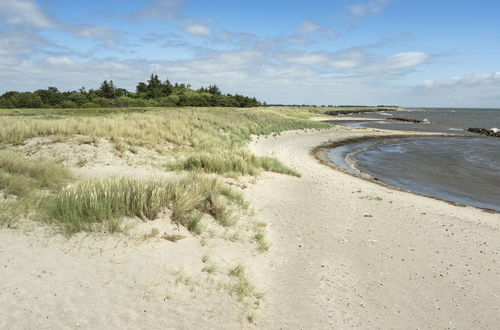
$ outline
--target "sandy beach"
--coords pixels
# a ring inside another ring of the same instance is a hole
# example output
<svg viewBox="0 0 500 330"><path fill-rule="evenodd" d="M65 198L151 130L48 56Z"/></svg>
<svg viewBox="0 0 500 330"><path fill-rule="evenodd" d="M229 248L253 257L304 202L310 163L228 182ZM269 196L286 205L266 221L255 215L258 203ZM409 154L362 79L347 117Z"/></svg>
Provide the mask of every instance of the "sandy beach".
<svg viewBox="0 0 500 330"><path fill-rule="evenodd" d="M342 173L318 162L310 153L313 148L323 143L366 134L385 134L374 130L335 128L328 131L301 133L289 132L277 138L262 139L252 145L256 153L276 156L302 173L301 180L280 176L268 176L251 189L250 196L262 216L269 219L273 247L270 251L270 278L268 284L268 305L264 310L268 328L311 329L351 328L370 329L492 329L500 326L500 286L499 245L500 215L487 213L474 208L453 206L445 202L394 190Z"/></svg>
<svg viewBox="0 0 500 330"><path fill-rule="evenodd" d="M217 233L203 240L191 236L187 230L177 229L169 223L168 216L148 223L141 223L128 235L77 235L69 239L36 224L0 229L0 275L2 279L0 294L0 328L19 329L101 328L144 329L235 329L246 328L269 329L492 329L500 327L500 216L470 207L460 207L441 201L391 189L335 170L319 161L312 153L312 149L322 144L365 135L387 135L385 131L337 126L326 130L292 131L273 137L259 137L250 144L254 153L276 157L302 174L301 178L278 174L266 173L256 181L242 179L242 191L255 210L254 220L267 223L267 233L271 246L268 252L259 253L244 240L222 239L231 233ZM244 265L256 290L264 294L250 323L241 312L242 304L228 294L224 286L231 282L225 269L235 264ZM166 233L180 230L186 238L175 243L159 238L140 240L155 227ZM221 271L210 274L203 270L208 260Z"/></svg>

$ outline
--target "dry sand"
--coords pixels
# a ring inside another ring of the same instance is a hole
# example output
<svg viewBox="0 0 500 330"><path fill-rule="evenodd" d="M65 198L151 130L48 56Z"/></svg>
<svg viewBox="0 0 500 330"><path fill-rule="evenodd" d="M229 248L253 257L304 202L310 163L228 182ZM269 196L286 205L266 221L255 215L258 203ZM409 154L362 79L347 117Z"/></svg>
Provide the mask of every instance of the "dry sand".
<svg viewBox="0 0 500 330"><path fill-rule="evenodd" d="M15 229L0 228L0 328L5 329L222 329L256 328L263 329L423 329L494 329L500 327L500 216L469 207L459 207L440 201L390 189L337 171L321 163L311 154L311 150L322 143L369 134L387 134L377 130L336 127L329 130L285 133L277 137L260 138L250 145L256 154L274 156L303 174L302 178L268 173L243 191L256 210L255 220L266 221L271 250L263 254L256 253L255 245L248 242L250 220L246 219L239 229L241 238L233 232L218 232L215 226L211 226L211 234L201 239L193 237L181 228L179 232L187 238L174 243L155 237L143 241L141 237L155 227L162 232L176 233L176 229L169 224L168 216L149 223L134 223L134 229L126 235L79 235L68 239L36 224ZM245 307L228 293L227 268L237 264L244 264L255 287L265 294L253 325L245 320ZM201 270L208 264L216 265L218 270L213 275ZM88 177L91 165L81 174ZM202 263L203 256L209 256L209 262Z"/></svg>

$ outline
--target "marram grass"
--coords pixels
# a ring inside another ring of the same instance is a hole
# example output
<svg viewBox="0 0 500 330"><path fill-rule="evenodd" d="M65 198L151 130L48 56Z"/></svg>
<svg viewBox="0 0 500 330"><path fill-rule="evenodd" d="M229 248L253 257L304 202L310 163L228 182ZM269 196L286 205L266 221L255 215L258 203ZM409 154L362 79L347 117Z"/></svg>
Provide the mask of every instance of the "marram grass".
<svg viewBox="0 0 500 330"><path fill-rule="evenodd" d="M15 152L4 150L0 150L0 188L6 195L15 195L21 197L26 196L36 190L41 188L54 190L60 188L71 179L71 175L68 169L56 163L48 161L34 160L29 159Z"/></svg>
<svg viewBox="0 0 500 330"><path fill-rule="evenodd" d="M0 143L21 144L30 138L47 136L68 137L75 135L84 135L94 139L101 138L108 138L120 153L137 150L137 147L144 147L156 150L161 153L175 154L183 160L172 166L186 170L198 170L232 176L248 174L254 175L264 170L297 175L294 171L287 168L276 160L264 159L252 155L246 146L253 136L277 133L289 130L311 128L326 128L328 124L296 118L304 111L263 108L251 109L213 108L176 108L151 111L140 113L112 113L100 116L77 117L68 111L66 116L62 115L55 120L40 116L0 116Z"/></svg>
<svg viewBox="0 0 500 330"><path fill-rule="evenodd" d="M80 117L72 116L69 110L67 116L62 116L57 121L36 116L0 116L0 143L23 143L26 139L45 136L71 136L76 134L94 137L101 137L123 142L127 146L145 146L153 148L161 148L167 144L188 151L200 151L208 148L223 147L230 149L243 146L249 141L252 135L262 135L282 132L288 130L307 128L325 128L327 124L288 117L280 113L266 109L198 108L194 109L186 108L180 108L151 111L143 113L118 113L95 117Z"/></svg>
<svg viewBox="0 0 500 330"><path fill-rule="evenodd" d="M194 232L199 230L200 212L209 214L224 227L233 223L232 212L235 208L247 208L242 196L216 179L199 176L191 175L184 178L172 180L158 180L142 181L132 178L112 178L100 181L86 181L64 190L48 199L47 204L47 219L59 225L68 233L75 233L81 231L89 231L104 230L112 232L119 230L121 226L121 221L125 216L136 217L146 220L154 220L166 207L172 211L172 221L184 226Z"/></svg>
<svg viewBox="0 0 500 330"><path fill-rule="evenodd" d="M235 177L239 175L250 175L255 176L260 174L263 170L292 175L296 176L300 176L300 174L284 165L275 158L267 157L260 157L253 154L248 149L234 149L236 150L218 148L211 150L190 153L186 158L178 160L171 164L167 165L168 168L175 170L202 171L210 173L215 173Z"/></svg>

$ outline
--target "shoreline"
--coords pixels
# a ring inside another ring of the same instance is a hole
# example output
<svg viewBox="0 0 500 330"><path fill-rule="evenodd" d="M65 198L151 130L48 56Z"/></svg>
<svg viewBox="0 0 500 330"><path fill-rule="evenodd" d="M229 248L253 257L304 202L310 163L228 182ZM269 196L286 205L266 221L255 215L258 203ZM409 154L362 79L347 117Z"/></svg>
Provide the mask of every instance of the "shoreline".
<svg viewBox="0 0 500 330"><path fill-rule="evenodd" d="M392 138L399 139L406 138L433 137L452 138L456 137L465 138L477 138L477 136L450 134L441 134L437 133L423 134L410 134L409 131L400 135L372 136L369 135L357 138L350 138L332 143L328 143L320 145L314 148L311 153L319 162L330 167L335 170L360 178L379 185L399 191L410 193L415 195L442 201L460 207L473 207L488 213L496 214L500 214L500 211L493 209L480 207L452 201L437 197L417 193L411 190L407 190L399 187L388 184L381 180L372 176L367 173L357 169L361 175L354 174L347 171L330 160L327 155L328 150L353 143L381 139L387 139Z"/></svg>
<svg viewBox="0 0 500 330"><path fill-rule="evenodd" d="M500 249L500 242L496 239L500 233L500 216L472 207L461 207L439 200L397 190L336 170L318 161L312 151L320 145L336 143L345 139L402 135L389 131L336 126L327 130L303 132L291 131L276 137L259 138L250 145L257 155L276 157L302 174L300 179L268 173L245 193L261 218L268 219L268 229L272 244L265 270L269 275L264 280L266 297L261 328L311 328L320 329L343 328L459 328L496 327L500 322L500 284L497 280L500 275L497 253Z"/></svg>

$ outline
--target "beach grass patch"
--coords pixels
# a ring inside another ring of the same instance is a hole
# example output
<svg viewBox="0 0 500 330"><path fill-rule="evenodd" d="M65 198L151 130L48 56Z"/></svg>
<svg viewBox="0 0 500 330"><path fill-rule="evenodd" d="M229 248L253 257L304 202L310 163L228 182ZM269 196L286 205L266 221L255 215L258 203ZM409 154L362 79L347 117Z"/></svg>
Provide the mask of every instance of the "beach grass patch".
<svg viewBox="0 0 500 330"><path fill-rule="evenodd" d="M126 216L140 218L144 220L154 220L166 207L172 211L172 221L188 228L195 232L199 232L201 217L198 213L205 213L210 215L222 226L231 225L233 209L247 209L247 204L241 195L225 185L220 180L197 175L189 175L180 179L143 181L133 178L111 178L99 181L91 180L79 183L47 198L47 219L59 225L69 234L81 231L90 231L103 230L114 232L120 229L121 220Z"/></svg>
<svg viewBox="0 0 500 330"><path fill-rule="evenodd" d="M242 265L238 265L229 270L229 275L232 279L230 285L230 292L236 296L239 301L243 301L244 298L253 296L254 292L254 287L252 283L251 283L246 275L245 269Z"/></svg>
<svg viewBox="0 0 500 330"><path fill-rule="evenodd" d="M269 157L260 157L253 154L248 149L239 149L233 150L229 149L215 148L216 149L189 153L186 158L178 160L172 163L167 165L167 168L174 170L199 171L210 173L215 173L232 177L236 177L240 175L247 175L258 176L263 170L268 171L296 176L300 177L299 173L285 166L277 159Z"/></svg>
<svg viewBox="0 0 500 330"><path fill-rule="evenodd" d="M55 190L60 188L70 180L72 176L69 170L63 166L54 162L39 160L35 160L29 159L15 152L4 150L0 150L0 190L4 190L6 194L11 194L22 197L27 195L37 189L42 188Z"/></svg>
<svg viewBox="0 0 500 330"><path fill-rule="evenodd" d="M266 239L265 235L263 231L259 230L258 232L254 234L253 239L257 245L258 249L258 251L262 253L268 251L270 247L270 246Z"/></svg>

